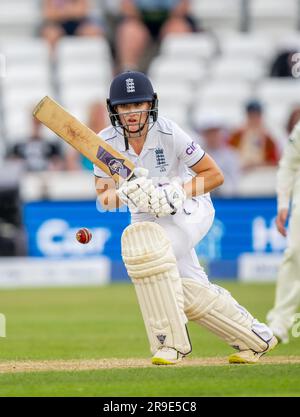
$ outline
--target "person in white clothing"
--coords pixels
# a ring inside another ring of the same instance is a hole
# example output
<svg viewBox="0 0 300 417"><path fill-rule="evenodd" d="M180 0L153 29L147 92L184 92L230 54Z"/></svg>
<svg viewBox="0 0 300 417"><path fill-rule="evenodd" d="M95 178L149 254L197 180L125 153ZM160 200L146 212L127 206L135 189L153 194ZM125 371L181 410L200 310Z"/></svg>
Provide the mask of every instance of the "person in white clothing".
<svg viewBox="0 0 300 417"><path fill-rule="evenodd" d="M288 245L283 260L279 269L276 291L275 304L273 308L267 313L267 320L277 338L284 344L289 342L289 332L294 322L295 314L300 306L300 235L299 231L300 227L300 128L300 122L298 122L293 129L286 145L279 164L279 168L277 176L277 213L276 223L278 230L283 236L287 236L287 231L285 225L287 221L290 209L290 203L292 199L291 210L291 214L289 222Z"/></svg>
<svg viewBox="0 0 300 417"><path fill-rule="evenodd" d="M164 365L175 364L190 352L191 348L185 325L189 319L208 328L238 351L229 357L230 363L256 363L262 355L275 347L277 341L268 326L259 322L224 289L210 283L205 272L199 263L194 247L207 234L214 220L214 208L208 192L223 184L223 174L212 158L188 135L174 122L158 115L158 100L150 80L142 72L128 71L116 76L111 84L107 105L112 125L99 133L102 138L135 164L134 179L117 184L95 165L94 170L98 199L107 210L114 210L127 203L131 214L131 225L124 231L122 239L122 256L129 275L135 285L149 340L153 364ZM177 320L171 315L179 313ZM168 254L163 256L165 247Z"/></svg>

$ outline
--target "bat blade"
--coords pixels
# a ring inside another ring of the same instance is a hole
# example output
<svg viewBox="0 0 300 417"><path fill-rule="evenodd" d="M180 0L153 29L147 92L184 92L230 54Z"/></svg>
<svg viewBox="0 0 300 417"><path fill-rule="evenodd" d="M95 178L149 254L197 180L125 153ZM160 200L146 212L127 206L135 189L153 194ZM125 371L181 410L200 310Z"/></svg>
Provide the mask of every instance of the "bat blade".
<svg viewBox="0 0 300 417"><path fill-rule="evenodd" d="M73 147L117 182L121 180L128 179L132 176L132 172L135 167L133 163L123 155L108 144L85 125L77 119L50 97L46 96L38 103L33 111L33 115L37 119L65 141Z"/></svg>

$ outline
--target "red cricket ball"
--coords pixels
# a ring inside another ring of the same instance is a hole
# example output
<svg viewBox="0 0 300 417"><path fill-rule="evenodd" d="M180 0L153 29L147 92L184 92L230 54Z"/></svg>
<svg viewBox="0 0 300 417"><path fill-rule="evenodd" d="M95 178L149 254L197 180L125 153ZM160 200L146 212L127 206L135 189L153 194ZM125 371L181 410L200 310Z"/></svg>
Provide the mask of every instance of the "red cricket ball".
<svg viewBox="0 0 300 417"><path fill-rule="evenodd" d="M77 231L76 236L77 241L82 244L86 244L90 242L92 238L92 233L86 228L82 228Z"/></svg>

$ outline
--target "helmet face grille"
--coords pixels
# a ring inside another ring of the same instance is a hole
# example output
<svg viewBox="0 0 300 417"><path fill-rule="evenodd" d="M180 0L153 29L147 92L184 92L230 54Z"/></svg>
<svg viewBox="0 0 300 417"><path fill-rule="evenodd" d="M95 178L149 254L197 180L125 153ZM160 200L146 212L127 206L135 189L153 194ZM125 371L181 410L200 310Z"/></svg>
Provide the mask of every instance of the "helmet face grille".
<svg viewBox="0 0 300 417"><path fill-rule="evenodd" d="M134 113L139 114L139 119L136 125L136 132L130 133L129 125L121 123L120 115L126 114L127 112L118 113L115 111L113 106L109 106L113 109L110 113L110 119L112 124L119 133L124 134L126 131L126 136L131 137L135 137L134 134L140 133L143 129L146 123L148 123L148 132L152 128L157 119L157 107L152 107L148 110L135 111ZM147 113L147 117L145 123L141 123L142 115ZM154 103L158 102L155 99Z"/></svg>

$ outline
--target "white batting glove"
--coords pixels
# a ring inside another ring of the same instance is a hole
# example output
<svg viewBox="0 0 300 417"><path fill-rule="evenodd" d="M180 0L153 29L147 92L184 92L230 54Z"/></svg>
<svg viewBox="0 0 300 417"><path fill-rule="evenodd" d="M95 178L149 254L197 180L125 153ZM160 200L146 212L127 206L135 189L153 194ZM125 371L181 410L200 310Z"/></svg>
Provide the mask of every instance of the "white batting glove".
<svg viewBox="0 0 300 417"><path fill-rule="evenodd" d="M168 184L156 187L150 194L150 211L158 217L174 214L178 211L181 210L186 199L186 193L182 186L175 181Z"/></svg>
<svg viewBox="0 0 300 417"><path fill-rule="evenodd" d="M148 170L143 168L135 168L133 172L136 178L134 180L124 181L120 187L116 192L121 201L125 204L127 204L131 212L149 212L149 207L150 193L154 190L154 186L152 180L147 178L148 174Z"/></svg>

